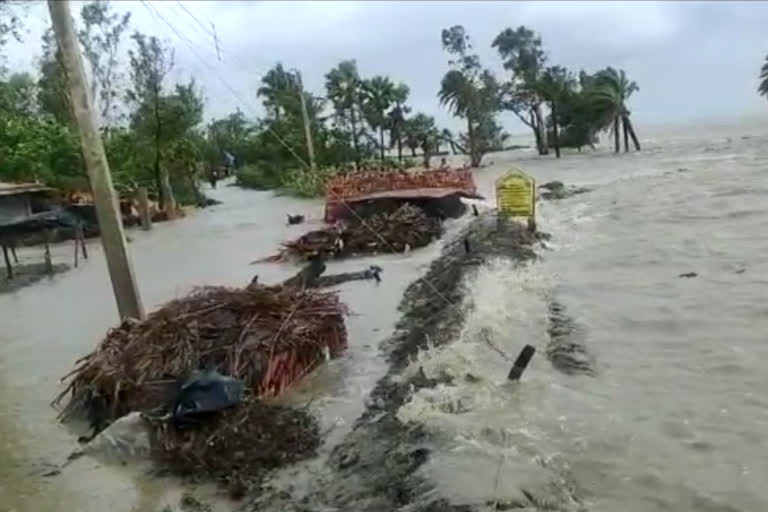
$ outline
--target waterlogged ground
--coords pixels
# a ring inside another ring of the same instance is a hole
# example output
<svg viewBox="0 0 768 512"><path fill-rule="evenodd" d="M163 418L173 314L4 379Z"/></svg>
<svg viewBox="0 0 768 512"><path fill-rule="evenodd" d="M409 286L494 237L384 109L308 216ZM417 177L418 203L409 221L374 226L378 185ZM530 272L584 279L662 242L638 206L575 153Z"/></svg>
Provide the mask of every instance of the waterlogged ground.
<svg viewBox="0 0 768 512"><path fill-rule="evenodd" d="M761 234L768 220L768 137L759 127L731 127L690 136L671 136L647 141L640 154L576 153L558 161L517 153L489 155L492 165L477 172L478 183L491 199L492 181L513 164L524 168L541 182L554 179L594 188L593 192L540 206L540 227L554 236L540 262L521 269L504 260L489 261L464 284L471 307L454 343L423 352L407 371L411 375L421 366L428 379L442 373L482 377L420 389L396 415L422 426L430 455L418 471L445 499L480 510L513 505L538 509L607 511L751 511L768 509L768 447L764 433L768 425L767 368L765 288L768 283L768 239ZM0 298L0 486L1 510L153 511L177 502L181 489L170 480L147 477L144 466L117 467L91 458L78 459L56 476L42 477L77 447L74 436L58 424L49 403L74 360L92 348L117 318L99 245L91 244L91 259L81 267ZM302 213L319 223L320 204L221 187L211 194L225 203L178 222L159 225L150 233L134 232L131 247L143 298L150 309L201 284L244 284L257 272L265 283L293 274L293 266L247 264L308 227L285 227L285 213ZM375 261L384 268L384 283L356 282L343 285L343 296L357 314L349 319L351 343L348 355L320 370L287 399L296 403L311 403L329 437L319 458L279 475L272 484L293 492L295 504L328 474L326 455L347 439L367 397L388 366L379 356L378 344L389 336L398 317L396 309L406 285L424 273L441 248L437 245L408 255L355 261L330 268L357 270ZM551 340L550 305L556 300L574 323L568 334L587 348L595 363L594 375L569 375L555 369L544 354ZM527 342L539 349L520 384L504 382L509 363L483 337L512 357ZM70 262L70 245L54 250L54 261ZM459 220L448 228L455 234L467 220ZM692 271L696 278L677 277Z"/></svg>

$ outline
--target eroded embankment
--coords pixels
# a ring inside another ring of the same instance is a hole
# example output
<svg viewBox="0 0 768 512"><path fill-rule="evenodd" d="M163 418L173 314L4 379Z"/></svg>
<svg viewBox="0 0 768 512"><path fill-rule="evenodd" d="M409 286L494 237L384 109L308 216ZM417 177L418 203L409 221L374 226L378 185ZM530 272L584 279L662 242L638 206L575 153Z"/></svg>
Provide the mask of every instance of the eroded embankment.
<svg viewBox="0 0 768 512"><path fill-rule="evenodd" d="M290 496L284 492L277 494L265 493L250 503L251 510L327 510L392 511L408 505L407 510L429 512L472 509L471 507L452 505L430 492L433 486L416 471L430 458L429 437L435 435L419 424L405 424L398 419L397 412L417 390L443 383L450 384L452 378L446 375L429 378L421 371L411 378L405 378L402 373L420 350L448 343L457 338L464 323L466 311L462 306L466 290L464 285L478 268L493 259L505 258L524 264L538 258L535 250L548 235L529 233L522 224L499 222L492 212L479 216L470 223L454 242L445 247L441 256L432 263L426 275L409 286L404 295L400 308L403 314L394 334L383 346L390 366L388 373L377 383L369 398L366 409L347 436L330 454L327 474L320 476L306 496ZM546 352L557 369L581 371L592 367L579 363L572 365L567 362L569 352L586 354L572 347L564 349L566 318L561 307L552 316L553 329L563 331L559 337L553 334Z"/></svg>

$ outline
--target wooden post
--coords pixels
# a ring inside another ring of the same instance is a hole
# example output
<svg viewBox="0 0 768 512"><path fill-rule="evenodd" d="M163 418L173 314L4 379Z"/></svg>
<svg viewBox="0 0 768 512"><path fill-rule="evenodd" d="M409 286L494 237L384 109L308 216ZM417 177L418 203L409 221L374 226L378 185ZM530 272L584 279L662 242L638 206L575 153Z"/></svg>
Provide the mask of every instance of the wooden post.
<svg viewBox="0 0 768 512"><path fill-rule="evenodd" d="M315 156L310 123L306 103L305 94L301 74L297 69L296 72L296 76L298 84L304 129L310 167L313 171L315 168Z"/></svg>
<svg viewBox="0 0 768 512"><path fill-rule="evenodd" d="M6 267L7 277L9 281L14 278L14 274L13 267L10 260L8 252L8 247L4 244L2 244L2 249Z"/></svg>
<svg viewBox="0 0 768 512"><path fill-rule="evenodd" d="M79 238L77 231L77 228L75 228L74 247L74 268L78 268L78 265L79 261L78 261L80 246L79 248L80 243Z"/></svg>
<svg viewBox="0 0 768 512"><path fill-rule="evenodd" d="M84 232L82 223L78 223L76 227L76 237L78 238L82 252L83 259L88 259L88 255Z"/></svg>
<svg viewBox="0 0 768 512"><path fill-rule="evenodd" d="M142 228L145 230L151 230L152 224L149 203L148 192L146 187L140 187L138 190L138 195L139 211Z"/></svg>
<svg viewBox="0 0 768 512"><path fill-rule="evenodd" d="M73 117L76 120L83 154L93 195L105 255L120 318L144 319L144 313L128 252L121 219L109 169L100 134L94 115L79 45L71 16L69 0L48 0L48 6L54 31L61 54L68 81Z"/></svg>
<svg viewBox="0 0 768 512"><path fill-rule="evenodd" d="M51 235L50 231L46 230L45 235L44 252L44 256L45 270L48 275L53 275L53 268L51 255L50 248Z"/></svg>

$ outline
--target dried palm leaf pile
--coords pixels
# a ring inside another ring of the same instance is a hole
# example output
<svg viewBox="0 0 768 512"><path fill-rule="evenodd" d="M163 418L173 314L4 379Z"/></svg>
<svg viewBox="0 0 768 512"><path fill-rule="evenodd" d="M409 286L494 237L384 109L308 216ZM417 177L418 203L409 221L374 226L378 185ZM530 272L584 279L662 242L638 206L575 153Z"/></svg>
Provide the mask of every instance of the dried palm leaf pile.
<svg viewBox="0 0 768 512"><path fill-rule="evenodd" d="M233 409L218 413L215 419L189 431L177 431L167 423L154 425L163 457L171 456L191 470L207 470L219 477L227 460L233 465L239 456L254 461L279 458L289 460L317 443L316 430L310 417L299 411L276 413L274 407L263 404L258 399L277 395L306 375L329 356L336 356L346 347L345 308L335 293L284 286L250 286L246 288L203 287L182 298L171 301L141 321L126 322L111 331L94 351L78 361L74 370L64 378L68 387L56 398L54 405L66 402L60 413L61 420L83 415L94 423L94 417L105 416L106 423L133 411L167 410L180 382L194 371L213 368L244 383L249 399ZM263 447L260 440L279 438L286 442L274 442L274 450L295 451L278 456ZM277 432L265 432L275 427Z"/></svg>
<svg viewBox="0 0 768 512"><path fill-rule="evenodd" d="M294 258L306 259L317 254L323 254L329 257L340 258L363 254L392 253L402 252L409 248L419 248L427 245L442 235L442 224L438 218L430 217L420 208L407 203L390 213L377 213L363 219L359 218L347 224L308 232L297 239L283 244L283 249L277 254L259 261L278 261Z"/></svg>

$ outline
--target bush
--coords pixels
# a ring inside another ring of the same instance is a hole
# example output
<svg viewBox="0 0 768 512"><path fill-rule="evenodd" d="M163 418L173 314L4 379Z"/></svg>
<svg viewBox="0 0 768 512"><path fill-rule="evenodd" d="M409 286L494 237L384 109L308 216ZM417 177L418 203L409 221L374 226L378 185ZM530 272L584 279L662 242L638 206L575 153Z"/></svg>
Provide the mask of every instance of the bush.
<svg viewBox="0 0 768 512"><path fill-rule="evenodd" d="M323 168L318 168L314 171L303 169L293 169L287 172L284 177L281 189L282 192L288 195L307 198L320 197L325 194L325 187L328 181L338 174L338 170L332 168L327 167Z"/></svg>
<svg viewBox="0 0 768 512"><path fill-rule="evenodd" d="M236 185L245 188L260 190L268 190L276 188L280 185L279 181L275 178L273 174L266 172L262 167L258 167L254 165L248 165L239 169L236 173Z"/></svg>

